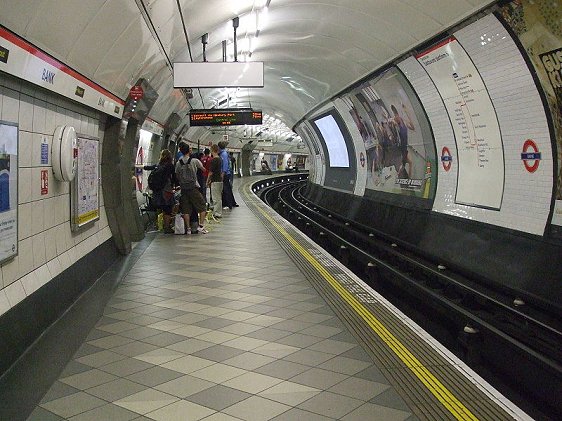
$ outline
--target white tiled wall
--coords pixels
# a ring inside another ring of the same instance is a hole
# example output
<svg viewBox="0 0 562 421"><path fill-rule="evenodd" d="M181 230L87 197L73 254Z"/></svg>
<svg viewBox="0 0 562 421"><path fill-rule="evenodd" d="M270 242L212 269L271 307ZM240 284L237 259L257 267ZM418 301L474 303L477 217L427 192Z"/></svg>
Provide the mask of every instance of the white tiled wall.
<svg viewBox="0 0 562 421"><path fill-rule="evenodd" d="M70 187L68 183L57 182L49 170L48 195L40 195L40 169L51 169L50 155L54 130L58 125L67 124L73 125L78 133L98 137L103 148L103 127L100 123L100 114L59 96L0 73L0 120L17 123L19 127L18 174L18 254L14 259L2 264L0 272L0 315L21 301L111 237L105 212L102 192L100 188L100 220L78 233L72 233L70 225ZM49 162L45 165L40 165L41 142L49 143Z"/></svg>
<svg viewBox="0 0 562 421"><path fill-rule="evenodd" d="M444 105L432 81L414 58L407 59L399 65L418 94L433 128L439 161L443 146L447 146L454 157L450 172L445 171L439 163L438 184L433 210L439 212L539 235L543 235L549 213L552 194L553 168L552 147L545 113L537 89L521 54L505 29L493 15L488 15L454 34L470 56L480 73L487 87L498 117L504 150L505 170L505 180L503 200L500 211L473 207L455 203L457 171L456 161L457 157L454 136ZM521 156L523 144L529 137L535 141L542 155L538 171L532 173L526 172Z"/></svg>

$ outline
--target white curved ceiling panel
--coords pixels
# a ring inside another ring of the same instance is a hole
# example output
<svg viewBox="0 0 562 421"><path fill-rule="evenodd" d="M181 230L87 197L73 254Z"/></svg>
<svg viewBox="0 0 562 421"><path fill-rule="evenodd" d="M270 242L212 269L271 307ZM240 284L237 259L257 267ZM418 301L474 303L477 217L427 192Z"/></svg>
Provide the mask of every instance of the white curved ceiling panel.
<svg viewBox="0 0 562 421"><path fill-rule="evenodd" d="M51 53L55 52L56 56L64 60L89 21L95 16L106 0L95 0L84 2L79 2L72 0L25 0L21 1L12 1L10 7L13 13L8 13L9 20L22 20L15 24L13 29L25 38L46 48ZM2 15L7 11L2 7Z"/></svg>
<svg viewBox="0 0 562 421"><path fill-rule="evenodd" d="M191 61L184 33L184 24L189 38L192 56L195 61L202 61L201 35L208 33L207 60L221 62L222 54L221 40L228 40L228 53L233 52L233 17L241 18L238 31L239 57L242 61L249 41L244 38L255 36L256 24L260 23L259 38L253 40L251 61L264 61L265 88L244 90L236 99L237 105L256 107L271 115L275 114L290 127L313 109L345 88L411 48L492 2L488 0L271 0L267 15L260 12L266 0L180 0L184 22L182 22L176 0L0 0L0 23L122 98L127 96L130 87L141 77L145 77L160 94L150 116L163 123L173 111L185 119L188 104L180 90L173 89L168 61ZM226 98L224 91L217 89L195 90L190 103L193 107L212 106Z"/></svg>
<svg viewBox="0 0 562 421"><path fill-rule="evenodd" d="M82 70L104 86L111 85L112 80L96 79L94 75L103 61L107 53L121 36L126 31L130 24L138 19L138 11L134 3L121 0L108 0L102 6L85 27L79 37L77 37L73 46L66 58L70 65L75 66ZM131 43L136 43L138 40L130 40Z"/></svg>
<svg viewBox="0 0 562 421"><path fill-rule="evenodd" d="M126 81L120 78L123 68L127 67L132 58L136 52L146 50L151 42L153 42L149 31L144 26L144 22L140 15L136 15L127 27L106 51L97 68L94 74L95 79L107 81L122 96L127 94L127 84L132 74L126 75Z"/></svg>

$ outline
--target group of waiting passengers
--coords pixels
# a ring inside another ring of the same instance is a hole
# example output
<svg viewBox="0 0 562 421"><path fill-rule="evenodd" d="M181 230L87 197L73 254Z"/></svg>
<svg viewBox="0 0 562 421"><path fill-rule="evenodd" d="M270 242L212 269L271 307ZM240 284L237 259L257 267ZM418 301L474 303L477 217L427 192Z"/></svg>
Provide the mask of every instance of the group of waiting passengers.
<svg viewBox="0 0 562 421"><path fill-rule="evenodd" d="M232 189L235 160L226 150L227 142L221 141L206 148L203 154L194 153L186 142L181 142L178 147L179 153L175 163L171 152L167 149L161 150L160 159L157 165L143 167L153 171L149 177L149 186L153 192L152 196L155 207L162 210L163 216L163 227L165 233L175 233L172 215L176 204L176 192L180 189L179 204L179 212L184 219L185 234L192 234L190 222L192 215L198 217L198 227L196 233L204 234L208 233L204 225L207 211L207 188L210 188L210 200L214 218L222 218L222 209L231 209L239 206L235 200Z"/></svg>

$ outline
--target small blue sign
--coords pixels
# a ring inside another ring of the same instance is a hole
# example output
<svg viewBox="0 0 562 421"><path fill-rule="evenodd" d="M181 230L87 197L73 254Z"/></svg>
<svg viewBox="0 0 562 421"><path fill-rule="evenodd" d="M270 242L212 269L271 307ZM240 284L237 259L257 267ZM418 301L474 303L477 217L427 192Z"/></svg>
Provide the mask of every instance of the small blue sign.
<svg viewBox="0 0 562 421"><path fill-rule="evenodd" d="M42 143L41 146L41 165L47 165L48 163L48 144L46 143Z"/></svg>
<svg viewBox="0 0 562 421"><path fill-rule="evenodd" d="M521 159L524 160L540 160L541 158L541 153L539 152L530 152L526 153L521 153Z"/></svg>

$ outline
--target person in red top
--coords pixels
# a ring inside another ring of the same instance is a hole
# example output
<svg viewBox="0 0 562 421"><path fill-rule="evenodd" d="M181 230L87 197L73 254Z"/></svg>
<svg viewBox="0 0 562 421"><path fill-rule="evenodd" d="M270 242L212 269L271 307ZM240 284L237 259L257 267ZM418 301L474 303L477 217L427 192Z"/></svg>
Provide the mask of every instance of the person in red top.
<svg viewBox="0 0 562 421"><path fill-rule="evenodd" d="M200 159L204 167L203 174L204 179L204 183L202 185L202 189L205 189L204 196L206 200L207 197L206 192L207 184L207 180L209 173L212 158L210 154L211 152L209 148L205 148L203 154ZM211 202L212 200L212 193L211 195Z"/></svg>

